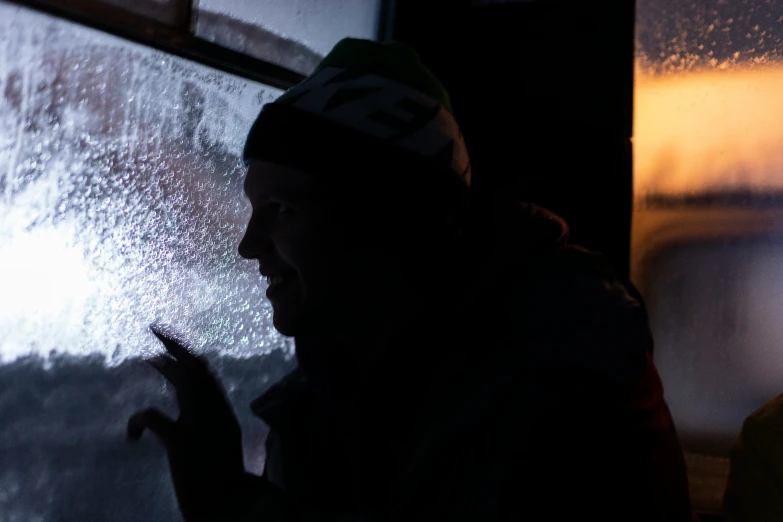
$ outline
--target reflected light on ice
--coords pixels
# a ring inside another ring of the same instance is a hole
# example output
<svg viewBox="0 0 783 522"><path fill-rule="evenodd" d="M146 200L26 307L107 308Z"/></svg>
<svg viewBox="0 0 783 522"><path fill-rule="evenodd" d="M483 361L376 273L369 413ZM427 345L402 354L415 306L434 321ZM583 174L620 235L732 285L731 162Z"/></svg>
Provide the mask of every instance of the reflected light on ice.
<svg viewBox="0 0 783 522"><path fill-rule="evenodd" d="M4 296L0 301L0 339L4 339L0 360L17 357L29 353L29 333L34 331L45 332L45 337L38 336L35 340L41 350L55 349L65 341L80 333L87 301L92 295L100 290L98 281L91 277L89 266L80 248L75 244L73 231L61 226L39 227L11 238L3 238L3 247L0 251L0 287ZM46 328L36 328L36 323L46 323Z"/></svg>

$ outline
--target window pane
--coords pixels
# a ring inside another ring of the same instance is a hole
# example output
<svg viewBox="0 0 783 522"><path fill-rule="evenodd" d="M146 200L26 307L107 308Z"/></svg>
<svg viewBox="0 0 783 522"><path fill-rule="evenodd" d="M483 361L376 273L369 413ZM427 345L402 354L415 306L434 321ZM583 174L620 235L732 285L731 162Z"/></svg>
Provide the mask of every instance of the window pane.
<svg viewBox="0 0 783 522"><path fill-rule="evenodd" d="M249 465L257 472L261 463L263 426L249 417L248 402L289 368L291 346L274 331L255 264L237 258L236 247L250 212L242 194L243 169L238 156L248 128L261 105L279 93L274 90L0 1L0 327L0 520L113 520L177 520L163 450L148 436L137 446L126 445L124 431L127 418L134 410L159 403L173 409L162 383L137 358L161 350L146 330L151 322L169 323L207 355L221 374L246 430Z"/></svg>
<svg viewBox="0 0 783 522"><path fill-rule="evenodd" d="M319 0L300 0L293 2L285 0L199 0L196 33L199 37L304 74L309 74L325 54L343 37L376 38L381 0L337 0L326 2Z"/></svg>
<svg viewBox="0 0 783 522"><path fill-rule="evenodd" d="M783 4L764 0L733 0L693 3L670 0L639 0L637 11L637 63L634 142L636 195L633 246L633 275L647 299L656 341L656 358L665 386L666 395L687 450L725 456L741 428L744 418L760 405L783 392L783 184L783 122L777 116L783 109L783 24ZM711 496L712 503L719 502L722 491ZM712 490L718 488L712 474Z"/></svg>

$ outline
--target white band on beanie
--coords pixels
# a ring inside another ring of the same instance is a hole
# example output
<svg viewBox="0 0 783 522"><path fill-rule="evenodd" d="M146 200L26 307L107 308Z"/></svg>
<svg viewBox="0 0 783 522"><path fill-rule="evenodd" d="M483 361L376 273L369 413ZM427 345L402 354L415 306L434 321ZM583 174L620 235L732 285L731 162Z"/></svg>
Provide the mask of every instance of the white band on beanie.
<svg viewBox="0 0 783 522"><path fill-rule="evenodd" d="M331 66L327 66L317 71L303 82L288 91L275 102L285 104L307 111L372 136L381 140L386 140L434 160L445 162L444 167L451 169L469 186L471 181L471 169L466 147L458 125L452 114L437 101L406 85L378 75L366 74L339 79L347 69Z"/></svg>

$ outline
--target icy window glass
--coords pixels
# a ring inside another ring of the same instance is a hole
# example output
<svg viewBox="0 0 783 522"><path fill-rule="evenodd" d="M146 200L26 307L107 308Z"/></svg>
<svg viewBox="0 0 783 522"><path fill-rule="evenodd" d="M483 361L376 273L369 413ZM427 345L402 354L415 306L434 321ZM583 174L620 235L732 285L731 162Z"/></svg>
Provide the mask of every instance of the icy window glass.
<svg viewBox="0 0 783 522"><path fill-rule="evenodd" d="M376 39L378 30L380 0L198 0L196 35L207 40L293 70L305 74L311 73L322 57L342 38L349 37Z"/></svg>
<svg viewBox="0 0 783 522"><path fill-rule="evenodd" d="M172 410L173 402L161 380L138 359L161 349L146 329L151 322L168 323L208 357L224 380L244 427L249 469L261 471L263 425L249 416L248 402L290 369L291 345L274 331L255 264L240 259L235 251L249 215L249 206L242 196L243 169L238 156L247 130L262 104L279 94L271 89L11 4L0 2L0 521L178 520L163 451L152 437L145 437L138 446L127 446L124 431L128 416L138 408L160 404Z"/></svg>
<svg viewBox="0 0 783 522"><path fill-rule="evenodd" d="M725 456L741 428L744 418L765 402L783 392L783 128L779 115L783 107L783 2L772 0L728 0L686 3L676 0L640 0L637 5L634 155L635 201L633 248L633 276L648 300L656 344L656 357L667 397L687 451ZM700 477L690 479L693 487L710 486L713 491L695 492L699 504L702 492L719 505L722 489L713 466L699 459Z"/></svg>

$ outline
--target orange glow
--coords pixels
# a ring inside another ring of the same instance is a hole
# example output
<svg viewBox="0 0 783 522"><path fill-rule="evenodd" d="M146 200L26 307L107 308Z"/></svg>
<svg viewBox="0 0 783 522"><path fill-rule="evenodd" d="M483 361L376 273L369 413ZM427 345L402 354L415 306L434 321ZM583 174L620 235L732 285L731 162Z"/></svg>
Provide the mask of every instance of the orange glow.
<svg viewBox="0 0 783 522"><path fill-rule="evenodd" d="M697 192L748 189L756 191L783 190L783 65L752 70L739 68L731 70L684 73L672 76L655 77L638 73L636 78L635 101L634 156L635 190L638 197L653 194L692 194Z"/></svg>

